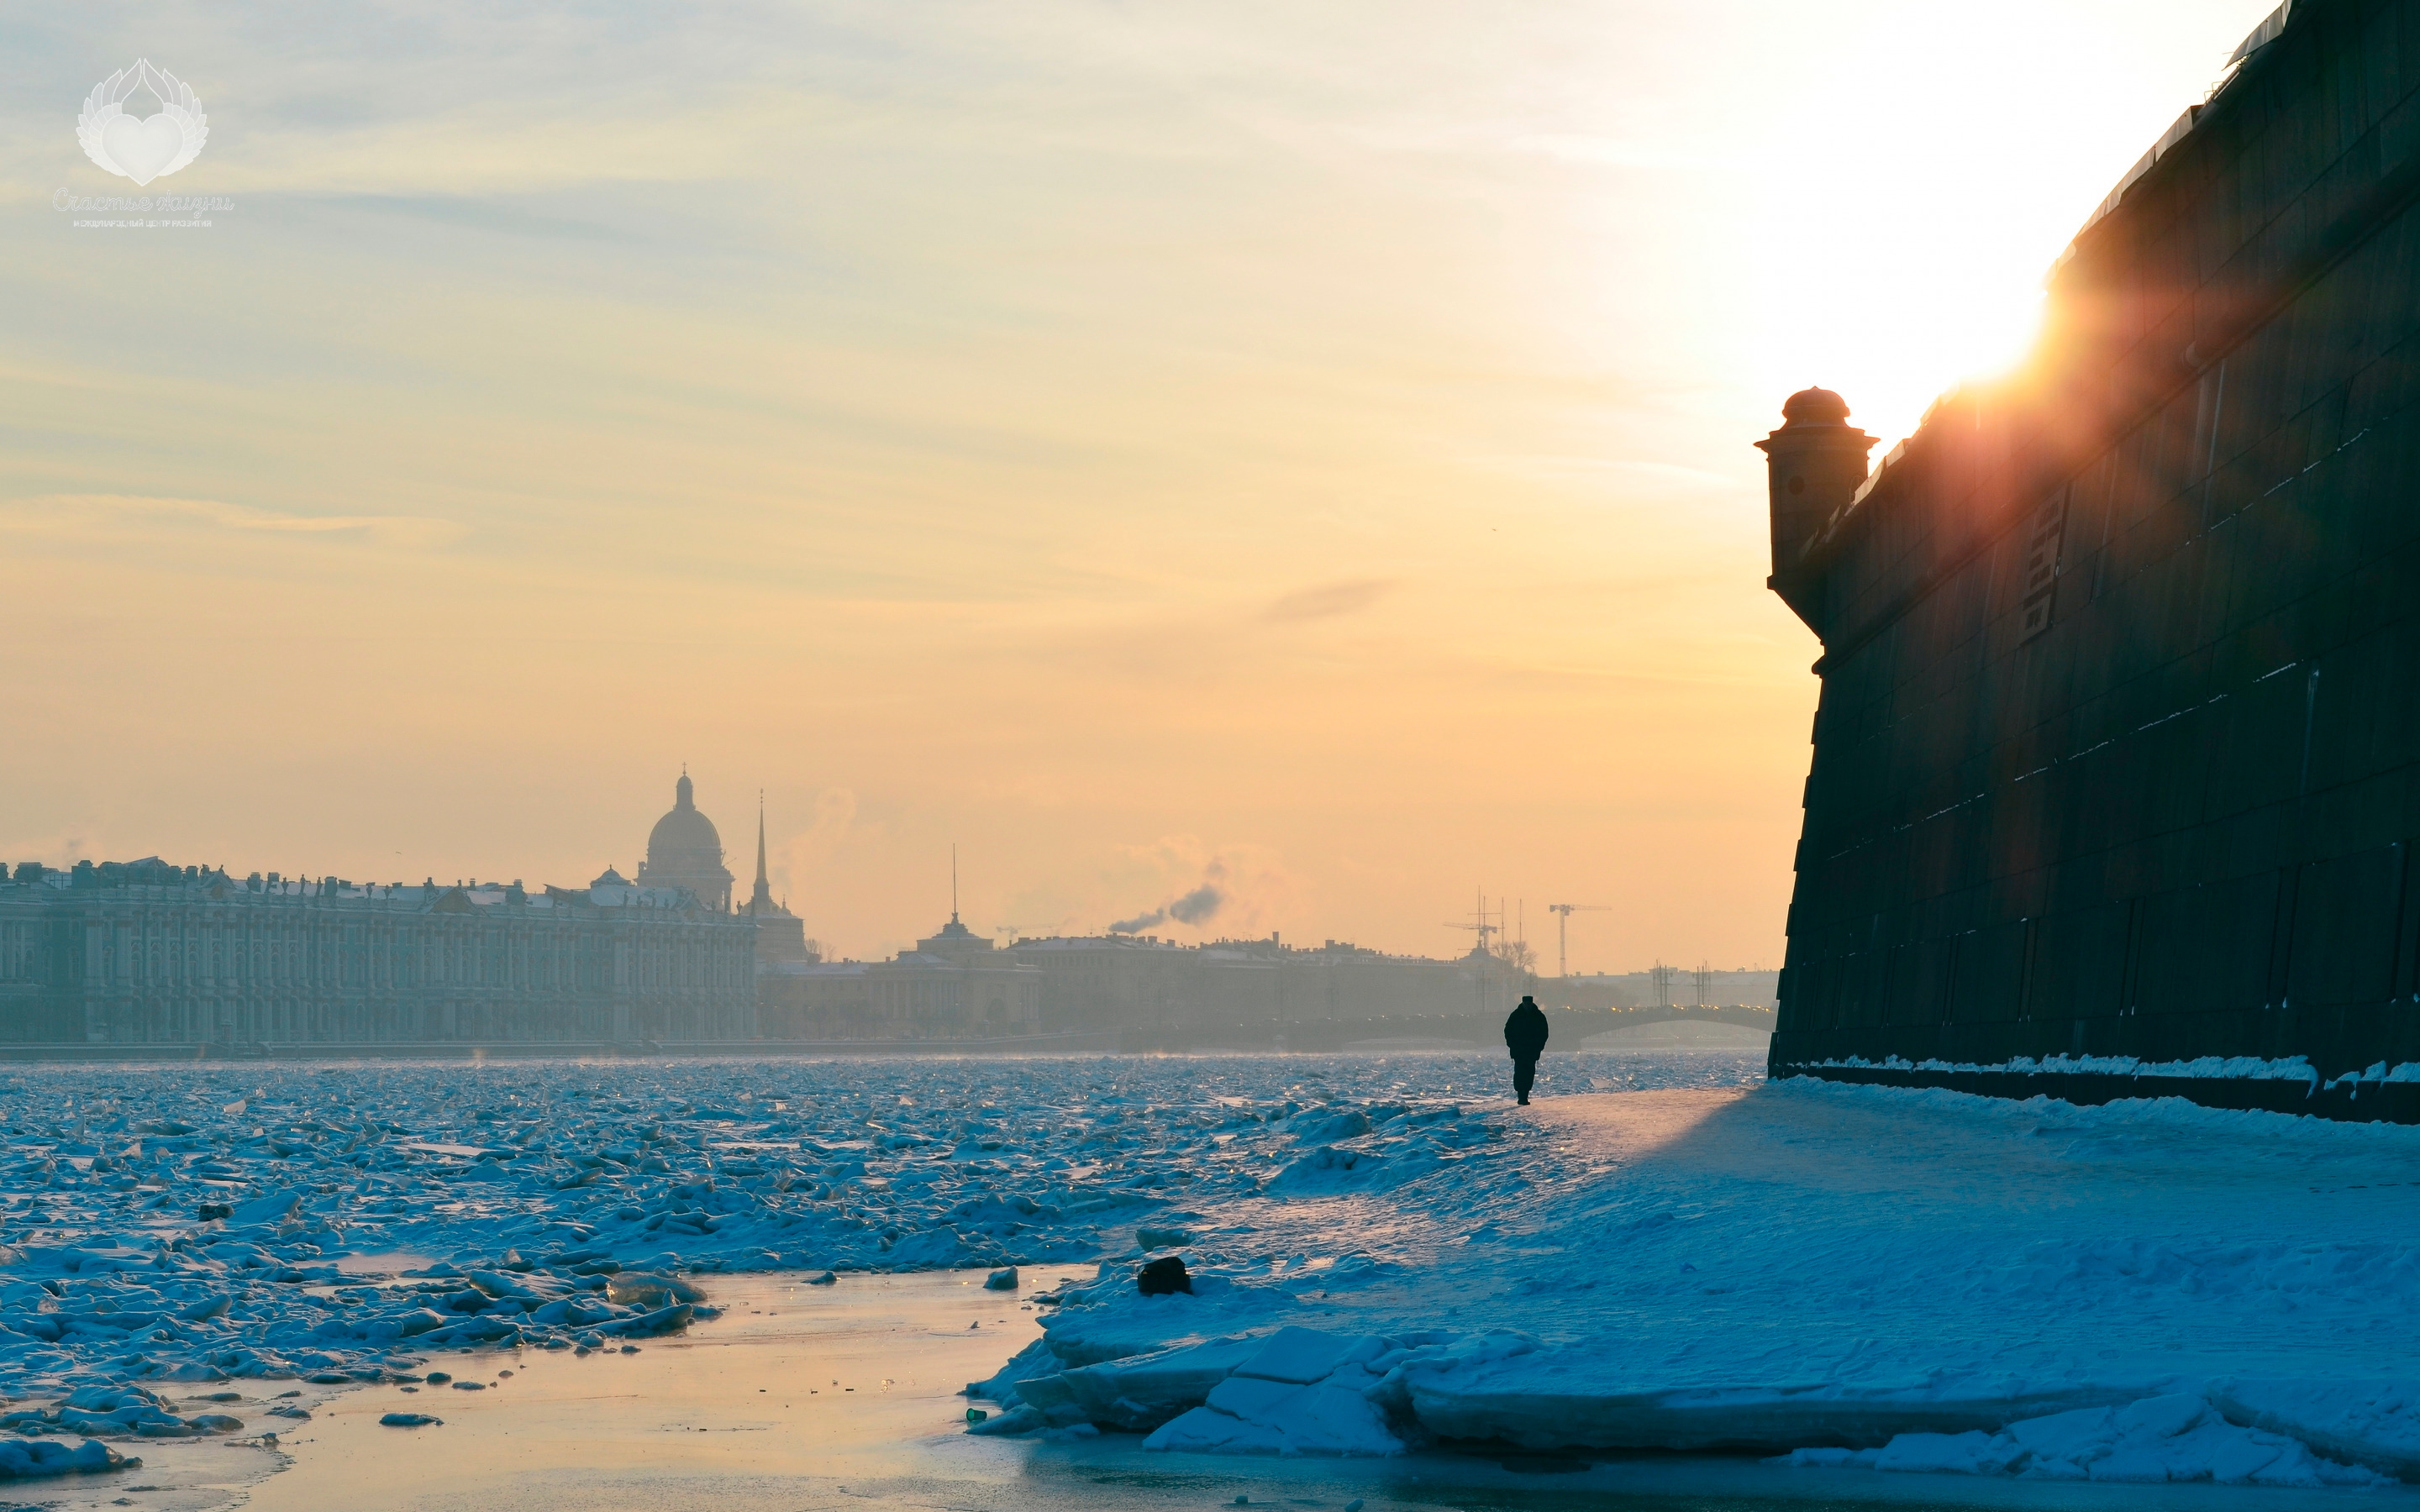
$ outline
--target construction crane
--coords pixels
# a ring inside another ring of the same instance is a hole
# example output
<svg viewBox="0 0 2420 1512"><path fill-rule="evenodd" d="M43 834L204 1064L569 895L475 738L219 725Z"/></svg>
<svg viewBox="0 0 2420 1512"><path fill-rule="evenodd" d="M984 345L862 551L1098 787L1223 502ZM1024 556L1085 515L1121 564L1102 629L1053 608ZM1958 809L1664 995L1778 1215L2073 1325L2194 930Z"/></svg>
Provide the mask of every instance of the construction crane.
<svg viewBox="0 0 2420 1512"><path fill-rule="evenodd" d="M1609 905L1589 905L1563 903L1548 904L1548 909L1559 916L1559 977L1568 980L1567 933L1569 918L1574 912L1590 911L1611 911Z"/></svg>
<svg viewBox="0 0 2420 1512"><path fill-rule="evenodd" d="M1474 955L1488 956L1490 936L1506 933L1500 907L1492 912L1487 907L1484 893L1481 889L1478 893L1471 922L1448 922L1443 927L1475 932L1477 940ZM1483 1016L1487 1010L1487 989L1488 973L1483 967L1475 971L1478 1010Z"/></svg>
<svg viewBox="0 0 2420 1512"><path fill-rule="evenodd" d="M1484 954L1491 936L1507 933L1503 922L1501 909L1489 910L1482 891L1478 897L1470 922L1449 922L1441 927L1474 932L1477 936L1478 949Z"/></svg>

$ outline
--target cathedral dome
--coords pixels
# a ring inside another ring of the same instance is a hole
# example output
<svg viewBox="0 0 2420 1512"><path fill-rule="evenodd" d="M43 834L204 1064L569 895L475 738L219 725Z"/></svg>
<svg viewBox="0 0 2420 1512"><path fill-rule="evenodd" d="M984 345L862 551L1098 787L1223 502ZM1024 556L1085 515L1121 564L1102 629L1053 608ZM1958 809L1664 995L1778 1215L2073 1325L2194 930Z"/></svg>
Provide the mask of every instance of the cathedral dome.
<svg viewBox="0 0 2420 1512"><path fill-rule="evenodd" d="M636 879L642 887L679 887L693 893L701 904L719 912L729 909L733 879L723 864L723 849L717 827L694 804L692 783L684 770L677 782L675 806L657 822L650 834L646 856Z"/></svg>
<svg viewBox="0 0 2420 1512"><path fill-rule="evenodd" d="M676 784L676 805L660 818L653 827L647 843L649 865L679 871L690 858L701 858L710 865L720 865L723 852L718 830L709 818L694 806L692 782L684 772Z"/></svg>

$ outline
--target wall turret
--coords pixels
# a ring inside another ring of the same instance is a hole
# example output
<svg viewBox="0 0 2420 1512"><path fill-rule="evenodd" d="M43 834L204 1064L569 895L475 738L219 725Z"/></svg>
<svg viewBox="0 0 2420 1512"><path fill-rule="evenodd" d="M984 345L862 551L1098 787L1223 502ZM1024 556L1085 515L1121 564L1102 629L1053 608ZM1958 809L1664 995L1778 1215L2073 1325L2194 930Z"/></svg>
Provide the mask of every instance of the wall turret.
<svg viewBox="0 0 2420 1512"><path fill-rule="evenodd" d="M1822 635L1816 580L1803 566L1809 547L1828 520L1847 506L1868 475L1868 455L1879 440L1847 424L1850 408L1838 393L1813 387L1792 395L1783 407L1784 425L1754 444L1768 455L1772 570L1769 584L1810 627Z"/></svg>

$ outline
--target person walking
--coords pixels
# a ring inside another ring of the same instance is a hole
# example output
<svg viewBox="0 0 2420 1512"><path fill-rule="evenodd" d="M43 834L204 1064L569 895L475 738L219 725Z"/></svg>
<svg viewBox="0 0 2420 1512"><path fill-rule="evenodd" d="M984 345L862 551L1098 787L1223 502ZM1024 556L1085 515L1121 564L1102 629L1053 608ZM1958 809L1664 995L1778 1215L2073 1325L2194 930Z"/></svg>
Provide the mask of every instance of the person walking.
<svg viewBox="0 0 2420 1512"><path fill-rule="evenodd" d="M1550 1037L1547 1019L1529 995L1525 995L1506 1021L1504 1031L1505 1041L1513 1061L1513 1086L1520 1104L1528 1104L1534 1081L1537 1061Z"/></svg>

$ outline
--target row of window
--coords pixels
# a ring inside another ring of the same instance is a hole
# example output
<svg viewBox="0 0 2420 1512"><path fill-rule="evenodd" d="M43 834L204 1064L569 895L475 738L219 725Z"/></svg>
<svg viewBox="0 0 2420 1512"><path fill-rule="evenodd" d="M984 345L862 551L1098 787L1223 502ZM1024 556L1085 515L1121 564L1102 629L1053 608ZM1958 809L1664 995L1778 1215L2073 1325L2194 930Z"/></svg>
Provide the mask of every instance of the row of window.
<svg viewBox="0 0 2420 1512"><path fill-rule="evenodd" d="M447 929L416 940L411 931L369 931L355 926L343 929L237 933L205 928L196 935L180 932L101 930L100 975L146 986L223 981L245 984L398 987L468 985L599 991L613 986L614 941L584 933L520 935L492 930L470 935ZM753 980L752 942L685 940L660 944L643 940L631 954L631 986L638 992L739 987ZM31 922L0 926L0 980L34 980ZM23 977L8 976L8 941L24 935Z"/></svg>
<svg viewBox="0 0 2420 1512"><path fill-rule="evenodd" d="M338 1004L294 999L261 1002L209 1003L190 1000L141 1003L113 1010L91 1028L117 1042L227 1043L298 1042L401 1042L455 1040L521 1041L614 1039L611 1015L599 1011L529 1004ZM744 1002L698 1005L651 1005L637 1016L636 1030L655 1039L742 1039L754 1034L752 1015Z"/></svg>

